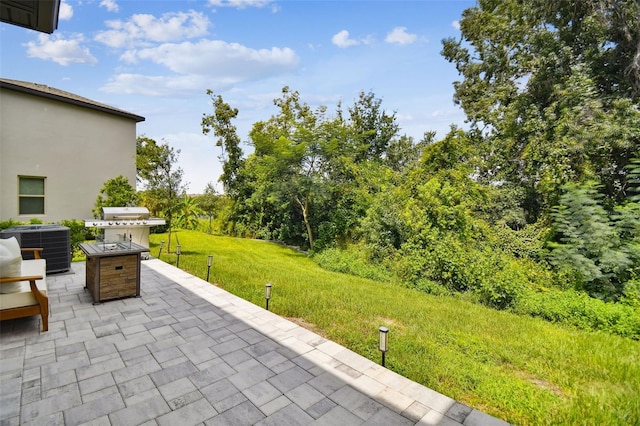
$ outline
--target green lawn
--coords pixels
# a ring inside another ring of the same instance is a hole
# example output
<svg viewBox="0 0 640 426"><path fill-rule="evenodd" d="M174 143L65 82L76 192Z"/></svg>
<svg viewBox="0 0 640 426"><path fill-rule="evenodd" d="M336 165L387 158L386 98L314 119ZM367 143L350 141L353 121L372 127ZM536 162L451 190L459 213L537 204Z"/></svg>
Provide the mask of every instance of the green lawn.
<svg viewBox="0 0 640 426"><path fill-rule="evenodd" d="M386 358L387 368L468 405L515 424L556 424L623 425L640 424L640 342L601 333L579 331L535 319L497 311L449 297L436 297L396 286L324 270L304 255L284 247L262 241L213 236L191 231L178 231L181 247L180 268L202 278L207 274L207 255L214 255L209 281L257 305L264 306L264 285L268 282L274 286L269 308L275 313L292 319L376 362L381 358L377 348L378 326L389 326L390 349ZM157 256L160 241L168 239L166 235L151 235L151 255ZM176 265L176 254L166 254L166 244L160 259ZM171 246L175 252L175 240Z"/></svg>

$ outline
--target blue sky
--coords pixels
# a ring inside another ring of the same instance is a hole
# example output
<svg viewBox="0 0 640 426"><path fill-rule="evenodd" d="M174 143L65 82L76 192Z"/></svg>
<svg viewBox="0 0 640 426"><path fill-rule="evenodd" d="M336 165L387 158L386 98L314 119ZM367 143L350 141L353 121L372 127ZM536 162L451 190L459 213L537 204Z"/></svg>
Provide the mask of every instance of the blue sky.
<svg viewBox="0 0 640 426"><path fill-rule="evenodd" d="M117 0L62 0L58 28L51 36L0 22L0 77L44 84L123 109L146 118L137 128L138 133L180 149L179 160L190 193L201 193L208 182L217 183L221 168L213 136L203 136L200 124L202 116L213 112L206 90L210 89L240 111L236 124L241 139L246 142L251 125L274 114L273 99L279 97L283 86L299 91L302 101L314 107L325 104L332 113L339 101L346 107L353 105L360 91L373 92L388 112L395 112L402 132L419 140L426 131L436 131L441 138L451 124L464 125L464 114L453 103L453 81L460 79L454 67L440 55L442 38L459 36L458 22L464 9L475 5L475 1L458 0L374 1L298 1L238 0L181 1Z"/></svg>

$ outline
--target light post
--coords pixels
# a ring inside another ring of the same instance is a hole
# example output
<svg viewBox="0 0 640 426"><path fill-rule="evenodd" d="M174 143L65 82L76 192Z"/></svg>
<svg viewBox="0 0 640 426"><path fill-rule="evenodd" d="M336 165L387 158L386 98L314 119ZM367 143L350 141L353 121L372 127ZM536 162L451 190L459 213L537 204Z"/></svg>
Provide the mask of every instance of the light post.
<svg viewBox="0 0 640 426"><path fill-rule="evenodd" d="M165 242L163 241L161 241L158 254L158 259L160 259L161 252L163 248Z"/></svg>
<svg viewBox="0 0 640 426"><path fill-rule="evenodd" d="M381 351L382 355L382 365L384 368L385 364L385 355L388 350L388 335L389 329L386 327L382 326L380 327L379 328L379 350Z"/></svg>
<svg viewBox="0 0 640 426"><path fill-rule="evenodd" d="M269 283L268 282L265 286L265 294L266 306L266 310L269 310L269 301L271 297L271 293L272 285Z"/></svg>
<svg viewBox="0 0 640 426"><path fill-rule="evenodd" d="M210 269L212 265L213 256L211 255L209 255L207 261L207 274L206 281L209 282L210 270Z"/></svg>
<svg viewBox="0 0 640 426"><path fill-rule="evenodd" d="M181 252L181 245L179 244L177 244L176 249L177 258L177 262L176 267L180 268L179 267L179 264Z"/></svg>

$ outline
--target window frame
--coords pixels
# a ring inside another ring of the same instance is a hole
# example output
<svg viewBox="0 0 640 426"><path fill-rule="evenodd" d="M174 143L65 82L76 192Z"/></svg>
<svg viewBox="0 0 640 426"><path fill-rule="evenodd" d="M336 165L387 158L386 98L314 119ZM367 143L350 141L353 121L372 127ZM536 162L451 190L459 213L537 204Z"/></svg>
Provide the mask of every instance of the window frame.
<svg viewBox="0 0 640 426"><path fill-rule="evenodd" d="M18 203L17 208L19 216L42 216L46 214L46 177L42 176L18 175L17 187ZM42 181L42 194L22 194L21 190L23 179L39 180ZM24 212L22 210L22 199L42 199L41 209L42 208L41 212L36 213Z"/></svg>

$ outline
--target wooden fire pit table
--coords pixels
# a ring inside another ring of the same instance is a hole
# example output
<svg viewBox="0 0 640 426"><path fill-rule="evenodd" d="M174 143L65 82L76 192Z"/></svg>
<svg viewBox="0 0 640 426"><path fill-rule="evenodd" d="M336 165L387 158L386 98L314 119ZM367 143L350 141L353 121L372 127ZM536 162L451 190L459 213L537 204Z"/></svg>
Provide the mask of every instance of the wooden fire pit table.
<svg viewBox="0 0 640 426"><path fill-rule="evenodd" d="M146 247L130 242L80 244L79 248L86 254L86 287L89 291L95 304L108 300L135 296L140 297L140 272L141 254L149 251Z"/></svg>

